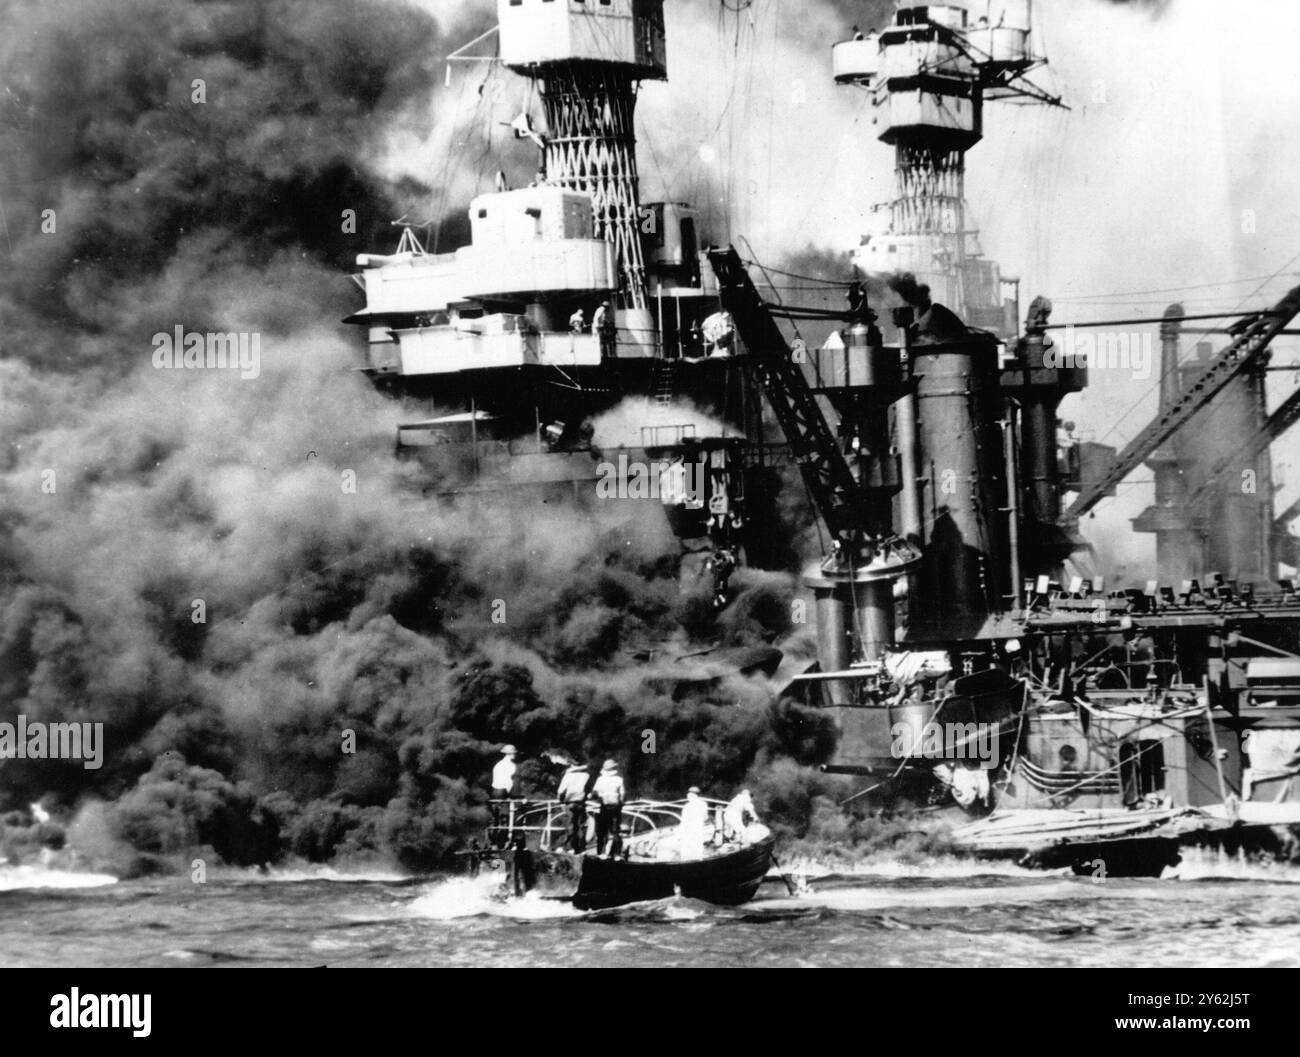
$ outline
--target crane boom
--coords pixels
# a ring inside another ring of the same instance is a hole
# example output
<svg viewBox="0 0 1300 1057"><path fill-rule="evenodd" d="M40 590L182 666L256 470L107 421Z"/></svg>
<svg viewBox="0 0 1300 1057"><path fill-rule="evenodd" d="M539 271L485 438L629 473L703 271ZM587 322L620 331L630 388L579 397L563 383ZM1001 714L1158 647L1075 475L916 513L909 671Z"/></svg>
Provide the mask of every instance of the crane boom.
<svg viewBox="0 0 1300 1057"><path fill-rule="evenodd" d="M767 309L735 248L709 250L708 256L719 283L720 301L733 319L819 513L834 538L844 539L855 534L865 522L865 497L781 331Z"/></svg>
<svg viewBox="0 0 1300 1057"><path fill-rule="evenodd" d="M1234 340L1215 356L1202 374L1166 409L1147 425L1120 453L1111 469L1098 480L1085 487L1062 517L1062 521L1071 521L1090 511L1099 501L1225 388L1230 381L1249 366L1300 311L1300 286L1291 290L1274 308L1243 320L1243 328Z"/></svg>

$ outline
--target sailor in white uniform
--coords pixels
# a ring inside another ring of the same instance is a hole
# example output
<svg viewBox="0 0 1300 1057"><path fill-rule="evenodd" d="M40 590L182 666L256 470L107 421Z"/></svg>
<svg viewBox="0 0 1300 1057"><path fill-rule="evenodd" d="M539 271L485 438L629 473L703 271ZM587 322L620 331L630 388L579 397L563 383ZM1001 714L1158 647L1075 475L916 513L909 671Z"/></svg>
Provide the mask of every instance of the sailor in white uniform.
<svg viewBox="0 0 1300 1057"><path fill-rule="evenodd" d="M693 785L689 790L686 802L682 809L680 825L678 831L678 843L680 856L683 860L703 858L708 816L708 803L701 797L699 787Z"/></svg>
<svg viewBox="0 0 1300 1057"><path fill-rule="evenodd" d="M491 779L492 793L494 799L506 799L511 796L514 778L517 768L515 760L516 752L516 747L510 743L502 747L502 757L494 766Z"/></svg>
<svg viewBox="0 0 1300 1057"><path fill-rule="evenodd" d="M752 797L748 790L743 790L727 804L722 815L726 833L729 837L741 842L745 842L748 825L759 821Z"/></svg>

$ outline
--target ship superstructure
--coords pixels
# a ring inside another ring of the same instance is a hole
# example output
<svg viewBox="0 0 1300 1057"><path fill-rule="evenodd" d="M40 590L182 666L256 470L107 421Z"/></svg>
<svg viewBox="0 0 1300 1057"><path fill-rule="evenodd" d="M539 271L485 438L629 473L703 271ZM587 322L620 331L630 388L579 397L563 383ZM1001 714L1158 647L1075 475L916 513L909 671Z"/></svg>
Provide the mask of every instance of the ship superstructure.
<svg viewBox="0 0 1300 1057"><path fill-rule="evenodd" d="M1189 842L1295 856L1300 823L1300 600L1277 562L1295 550L1273 516L1267 445L1298 417L1299 397L1267 414L1262 381L1270 343L1300 311L1300 287L1270 306L1229 314L1225 346L1179 357L1176 306L1162 320L1166 359L1158 416L1121 451L1069 438L1057 416L1062 398L1087 386L1087 364L1067 352L1049 300L1036 297L1018 334L972 301L962 196L963 154L979 137L981 89L1028 68L1027 21L1002 20L1017 36L976 49L967 40L970 11L950 6L899 8L892 25L835 46L834 77L873 87L885 139L896 144L899 182L885 245L916 279L911 306L893 311L894 344L886 344L875 312L862 302L847 316L840 344L812 352L806 372L782 370L795 351L733 250L711 254L721 292L775 405L802 406L801 391L819 397L826 423L782 422L802 468L834 548L805 578L816 597L819 665L794 681L795 693L835 716L840 741L829 771L867 777L887 803L903 791L990 817L958 833L965 848L1079 868L1105 854L1112 872L1160 872ZM1083 574L1077 523L1144 462L1156 469L1157 503L1134 527L1158 533L1158 566L1135 584ZM869 271L888 271L870 242L856 261ZM945 290L960 312L933 295Z"/></svg>
<svg viewBox="0 0 1300 1057"><path fill-rule="evenodd" d="M398 451L417 458L433 449L442 467L459 462L467 471L455 485L466 488L502 486L592 490L607 480L609 467L651 468L673 528L685 539L705 539L725 571L744 547L744 495L762 493L768 471L748 447L762 412L702 259L703 238L696 211L681 202L643 202L637 165L634 105L643 85L667 79L663 0L498 0L497 54L489 60L528 82L541 113L526 108L510 121L521 150L536 150L537 172L529 186L506 188L504 176L469 204L470 243L450 253L428 253L411 227L405 230L395 253L358 256L366 305L348 320L368 327L368 371L378 385L428 407L431 415L399 429ZM592 437L592 420L630 399L639 423L614 439ZM625 479L612 492L636 492ZM680 401L695 414L677 414ZM763 541L747 541L756 554Z"/></svg>
<svg viewBox="0 0 1300 1057"><path fill-rule="evenodd" d="M835 44L827 75L870 92L882 139L895 148L896 195L852 260L861 271L886 278L908 304L885 311L846 279L846 308L806 308L765 299L736 250L711 248L687 206L640 202L633 121L638 86L666 76L663 12L660 0L499 0L499 62L536 85L544 120L522 112L512 124L539 154L533 185L481 194L470 203L471 243L452 254L427 254L409 230L393 256L360 258L368 304L353 319L370 327L370 370L377 382L447 413L403 427L400 447L464 447L478 477L521 484L594 486L604 464L655 466L668 518L682 539L708 539L719 607L742 547L757 552L774 516L753 499L764 473L761 414L770 409L826 532L824 553L802 579L815 601L818 664L795 678L790 693L833 716L840 738L828 771L866 777L886 800L903 790L992 819L962 837L976 851L1060 849L1074 866L1107 842L1157 833L1154 857L1137 854L1134 870L1163 862L1183 833L1240 836L1243 824L1300 833L1300 593L1278 566L1297 550L1274 511L1268 445L1300 417L1300 393L1268 412L1263 381L1271 343L1300 312L1300 287L1274 303L1222 315L1224 344L1183 355L1180 306L1163 317L1159 413L1120 451L1076 438L1058 416L1062 400L1088 386L1088 370L1063 330L1047 297L1034 297L1021 319L1017 288L980 254L965 202L965 154L982 138L985 101L1011 96L1058 104L1027 78L1044 60L1033 52L1028 0L898 7L889 25ZM1133 526L1156 534L1156 564L1132 583L1094 570L1077 525L1141 465L1155 470L1155 503ZM596 447L588 430L594 416L632 398L645 419L636 440ZM842 323L838 339L813 350L787 324L800 318ZM720 428L706 436L671 418L679 396L714 414Z"/></svg>
<svg viewBox="0 0 1300 1057"><path fill-rule="evenodd" d="M837 43L831 51L835 82L860 88L869 95L880 140L893 147L895 156L894 198L871 209L872 225L852 257L865 274L910 275L929 288L931 297L975 327L988 330L1006 339L1015 337L1018 321L1018 280L1003 277L998 264L983 255L965 196L966 155L984 136L985 102L1012 98L1058 105L1061 101L1033 84L1028 75L1046 63L1032 47L1032 0L977 0L969 4L900 5L890 25Z"/></svg>

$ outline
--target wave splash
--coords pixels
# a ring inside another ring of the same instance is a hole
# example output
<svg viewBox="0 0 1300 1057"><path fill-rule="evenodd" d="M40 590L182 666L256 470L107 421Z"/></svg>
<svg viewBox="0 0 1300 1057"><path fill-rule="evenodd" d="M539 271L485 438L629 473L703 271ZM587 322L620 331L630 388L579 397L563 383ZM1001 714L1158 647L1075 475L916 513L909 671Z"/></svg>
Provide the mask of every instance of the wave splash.
<svg viewBox="0 0 1300 1057"><path fill-rule="evenodd" d="M119 878L108 874L52 868L36 864L6 865L0 864L0 891L10 891L30 889L74 889L96 887L116 884Z"/></svg>
<svg viewBox="0 0 1300 1057"><path fill-rule="evenodd" d="M414 916L436 920L451 920L486 915L531 920L571 917L579 917L583 915L566 901L546 898L533 891L521 897L504 897L500 896L501 878L497 874L485 873L475 878L453 878L432 884L410 904L409 913Z"/></svg>

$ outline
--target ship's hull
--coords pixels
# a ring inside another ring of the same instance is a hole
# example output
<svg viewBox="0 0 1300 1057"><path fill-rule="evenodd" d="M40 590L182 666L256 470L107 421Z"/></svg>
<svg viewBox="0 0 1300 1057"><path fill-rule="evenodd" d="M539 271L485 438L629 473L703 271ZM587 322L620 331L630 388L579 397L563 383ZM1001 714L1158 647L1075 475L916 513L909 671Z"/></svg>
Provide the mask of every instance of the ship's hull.
<svg viewBox="0 0 1300 1057"><path fill-rule="evenodd" d="M981 858L1011 860L1029 868L1050 869L1070 868L1077 874L1098 877L1156 877L1181 863L1186 852L1193 849L1259 861L1300 864L1300 821L1229 820L1194 810L1149 812L1079 812L1074 820L1068 819L1069 812L1015 812L1011 818L974 824L955 833L956 848Z"/></svg>

